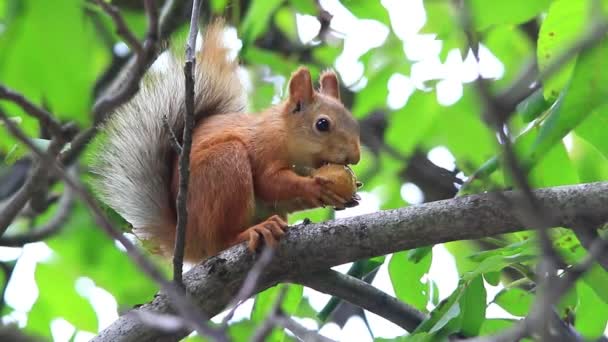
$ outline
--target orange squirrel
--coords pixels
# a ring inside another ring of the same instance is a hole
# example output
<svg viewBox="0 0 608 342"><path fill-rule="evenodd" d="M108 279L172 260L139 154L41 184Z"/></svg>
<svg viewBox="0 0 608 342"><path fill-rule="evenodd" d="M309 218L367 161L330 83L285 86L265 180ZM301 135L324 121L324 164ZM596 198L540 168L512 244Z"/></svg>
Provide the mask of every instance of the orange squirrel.
<svg viewBox="0 0 608 342"><path fill-rule="evenodd" d="M196 262L240 242L248 241L251 251L259 245L261 236L267 244L274 246L287 227L286 216L289 212L327 205L343 208L352 198L343 198L328 188L332 180L319 176L310 177L296 173L295 169L316 168L328 163L343 164L356 164L360 157L359 125L340 100L338 81L335 73L326 70L320 77L320 90L314 91L309 71L302 67L293 73L289 83L289 95L286 100L256 115L244 113L246 94L237 74L238 62L229 58L222 40L223 22L217 21L206 28L201 51L197 55L195 78L195 125L191 153L189 187L187 203L188 215L185 255L187 261ZM156 251L169 255L173 253L176 224L175 201L178 187L177 154L172 148L169 128L178 133L182 131L185 112L184 97L184 78L180 61L170 57L167 72L147 75L138 94L111 117L104 127L105 139L95 157L93 167L100 198L132 224L134 234L143 240L149 240Z"/></svg>

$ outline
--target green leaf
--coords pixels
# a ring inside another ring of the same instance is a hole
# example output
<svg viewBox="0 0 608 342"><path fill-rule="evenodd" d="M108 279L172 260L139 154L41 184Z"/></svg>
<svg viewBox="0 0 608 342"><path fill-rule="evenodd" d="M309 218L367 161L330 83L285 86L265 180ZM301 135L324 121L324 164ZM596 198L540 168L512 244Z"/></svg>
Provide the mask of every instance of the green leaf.
<svg viewBox="0 0 608 342"><path fill-rule="evenodd" d="M63 228L62 233L46 241L49 246L61 259L61 269L91 278L96 285L108 291L114 296L121 308L127 308L150 301L159 287L145 275L124 252L119 250L112 239L103 233L101 229L96 226L86 208L82 205L77 205L73 210L71 218ZM158 265L168 270L168 263ZM128 279L128 281L117 281L117 279Z"/></svg>
<svg viewBox="0 0 608 342"><path fill-rule="evenodd" d="M576 134L573 134L573 147L570 153L570 157L577 170L579 176L580 182L587 183L598 181L608 180L608 156L603 154L592 145L585 140L581 138Z"/></svg>
<svg viewBox="0 0 608 342"><path fill-rule="evenodd" d="M506 24L513 25L523 23L533 18L546 9L552 0L536 0L532 1L522 0L499 0L495 1L479 0L470 0L469 4L475 28L478 32L494 25L502 25Z"/></svg>
<svg viewBox="0 0 608 342"><path fill-rule="evenodd" d="M573 184L577 184L579 181L578 174L572 162L571 162L563 142L559 142L552 148L545 155L532 169L528 177L531 185L538 188ZM554 167L558 165L561 167Z"/></svg>
<svg viewBox="0 0 608 342"><path fill-rule="evenodd" d="M64 267L64 260L57 258L48 263L39 263L36 268L35 275L36 281L39 291L39 296L28 316L26 331L43 336L50 336L50 322L54 319L60 317L65 319L78 329L93 332L97 331L97 319L94 311L88 300L77 293L75 285L79 274L72 269Z"/></svg>
<svg viewBox="0 0 608 342"><path fill-rule="evenodd" d="M570 0L556 0L551 5L546 17L543 21L540 29L537 47L537 55L539 68L542 72L555 58L566 50L582 33L589 21L589 1L585 0L572 1ZM547 99L554 100L566 85L574 67L575 60L571 60L554 76L544 81L544 94ZM537 1L527 1L534 4Z"/></svg>
<svg viewBox="0 0 608 342"><path fill-rule="evenodd" d="M256 295L253 310L251 316L251 320L257 324L260 324L267 318L275 304L282 287L287 287L287 292L280 307L286 314L291 315L296 313L301 301L303 292L303 286L292 284L282 284L268 289ZM274 331L267 340L270 341L282 341L285 335L282 329L275 329Z"/></svg>
<svg viewBox="0 0 608 342"><path fill-rule="evenodd" d="M496 154L496 141L494 133L480 121L481 111L479 100L473 89L469 86L465 86L462 98L453 105L448 107L440 106L436 109L439 113L434 121L433 128L427 131L423 145L428 147L442 145L448 148L455 158L458 168L467 174L490 157ZM437 115L433 113L416 112L417 116Z"/></svg>
<svg viewBox="0 0 608 342"><path fill-rule="evenodd" d="M464 313L462 320L460 323L460 329L466 336L477 336L484 319L485 319L486 307L486 292L482 277L479 276L470 282L466 288L460 301L460 306Z"/></svg>
<svg viewBox="0 0 608 342"><path fill-rule="evenodd" d="M292 11L288 6L282 6L276 13L274 17L274 21L277 26L286 37L293 41L297 40L298 38L295 15Z"/></svg>
<svg viewBox="0 0 608 342"><path fill-rule="evenodd" d="M290 0L289 2L295 9L297 11L304 14L315 15L317 14L317 8L313 0Z"/></svg>
<svg viewBox="0 0 608 342"><path fill-rule="evenodd" d="M605 104L595 109L592 113L577 126L575 130L576 134L591 144L607 158L608 158L608 141L605 137L605 127L608 127L608 104Z"/></svg>
<svg viewBox="0 0 608 342"><path fill-rule="evenodd" d="M410 97L406 106L402 109L393 113L389 118L389 125L386 132L385 139L388 144L397 149L404 154L411 154L419 144L421 140L427 137L428 132L434 125L436 120L440 119L444 116L441 111L442 109L436 101L434 92L427 92L415 91ZM403 134L403 132L408 132L408 134Z"/></svg>
<svg viewBox="0 0 608 342"><path fill-rule="evenodd" d="M494 302L501 307L506 311L514 316L518 316L522 317L527 315L533 301L535 297L527 291L523 290L519 288L508 288L510 289L505 289L498 293L494 299Z"/></svg>
<svg viewBox="0 0 608 342"><path fill-rule="evenodd" d="M35 103L47 107L61 119L68 119L83 123L90 121L88 110L91 100L91 88L98 71L108 56L97 43L97 37L91 20L84 20L85 16L81 0L69 0L54 2L31 0L23 0L20 7L23 11L0 36L0 71L3 83L20 92ZM37 133L37 120L24 116L24 126L28 134L33 135Z"/></svg>
<svg viewBox="0 0 608 342"><path fill-rule="evenodd" d="M595 291L588 286L585 282L578 281L576 284L576 288L578 295L579 302L576 311L575 329L587 340L595 340L604 335L604 333L608 319L608 304L598 297Z"/></svg>
<svg viewBox="0 0 608 342"><path fill-rule="evenodd" d="M456 331L462 331L468 334L474 335L478 332L482 322L485 317L486 294L482 278L478 277L471 280L461 280L456 290L450 296L445 299L431 312L429 317L420 324L412 333L413 335L419 333L425 332L437 334L444 336Z"/></svg>
<svg viewBox="0 0 608 342"><path fill-rule="evenodd" d="M276 9L280 6L283 1L279 0L268 0L264 1L252 1L250 7L241 24L240 28L241 38L244 44L248 46L257 38L266 31Z"/></svg>
<svg viewBox="0 0 608 342"><path fill-rule="evenodd" d="M492 87L500 89L509 85L521 74L522 61L527 60L533 57L535 52L533 44L523 31L517 27L507 26L496 26L486 32L483 36L482 42L501 62L504 66L505 74L499 79L492 83ZM486 4L490 4L490 2L485 1ZM542 98L542 93L539 94ZM503 2L502 0L497 2Z"/></svg>
<svg viewBox="0 0 608 342"><path fill-rule="evenodd" d="M347 8L357 17L361 19L373 19L377 20L386 25L390 24L388 13L385 7L381 3L380 1L371 1L349 0L344 0L343 5Z"/></svg>
<svg viewBox="0 0 608 342"><path fill-rule="evenodd" d="M501 273L499 272L488 272L483 274L484 280L493 286L498 286L499 282L500 284L501 277Z"/></svg>
<svg viewBox="0 0 608 342"><path fill-rule="evenodd" d="M487 319L483 321L483 322L480 328L479 334L480 336L493 335L501 332L513 326L516 321L508 319Z"/></svg>
<svg viewBox="0 0 608 342"><path fill-rule="evenodd" d="M428 273L432 259L432 253L427 254L417 263L410 260L407 252L400 252L392 255L388 268L393 288L398 298L422 311L427 312L426 307L430 299L429 282L422 282L421 278Z"/></svg>
<svg viewBox="0 0 608 342"><path fill-rule="evenodd" d="M210 2L210 6L213 13L220 13L225 9L228 4L228 0L211 0ZM237 5L235 4L234 4L235 6Z"/></svg>
<svg viewBox="0 0 608 342"><path fill-rule="evenodd" d="M538 117L543 113L550 107L551 103L545 100L544 95L543 97L542 89L538 89L538 90L528 97L517 106L517 113L522 116L523 121L527 123L532 121Z"/></svg>
<svg viewBox="0 0 608 342"><path fill-rule="evenodd" d="M407 255L408 261L415 263L419 263L419 262L430 254L432 254L432 247L430 246L426 246L428 247L423 247L412 249L407 252Z"/></svg>
<svg viewBox="0 0 608 342"><path fill-rule="evenodd" d="M455 8L452 2L446 1L424 1L424 6L427 17L427 19L420 33L431 33L436 34L439 39L445 40L452 36L456 33L461 31L459 23L456 19L458 14L458 9Z"/></svg>

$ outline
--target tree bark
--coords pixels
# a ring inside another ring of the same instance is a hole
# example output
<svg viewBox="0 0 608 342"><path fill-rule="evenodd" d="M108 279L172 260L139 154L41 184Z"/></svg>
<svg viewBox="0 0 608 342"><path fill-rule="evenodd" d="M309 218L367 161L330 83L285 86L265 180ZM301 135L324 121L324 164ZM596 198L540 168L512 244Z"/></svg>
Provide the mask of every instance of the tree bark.
<svg viewBox="0 0 608 342"><path fill-rule="evenodd" d="M520 193L509 191L474 195L393 210L381 211L371 214L314 224L293 226L286 234L277 248L275 256L260 277L256 293L278 283L302 277L307 274L345 263L404 250L457 240L473 239L524 230L528 228L517 204L522 202ZM248 253L244 245L239 245L203 262L184 274L184 283L193 300L209 318L221 312L236 294L255 261L255 256ZM542 189L533 191L540 205L553 215L547 226L575 227L579 219L584 218L586 222L602 223L608 221L608 182L593 183ZM122 316L98 335L93 341L166 341L178 340L190 332L186 331L163 333L140 322L136 314L139 310L163 313L174 313L165 295L161 292L154 300Z"/></svg>

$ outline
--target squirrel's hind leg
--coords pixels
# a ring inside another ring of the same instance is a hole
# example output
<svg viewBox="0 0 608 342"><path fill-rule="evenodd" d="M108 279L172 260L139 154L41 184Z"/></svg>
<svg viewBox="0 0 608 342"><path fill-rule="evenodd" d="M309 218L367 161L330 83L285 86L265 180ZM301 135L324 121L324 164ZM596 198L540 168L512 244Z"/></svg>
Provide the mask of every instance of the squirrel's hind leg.
<svg viewBox="0 0 608 342"><path fill-rule="evenodd" d="M240 141L235 139L215 142L209 140L203 145L193 144L191 155L188 202L188 222L185 253L185 259L192 261L199 261L205 258L216 254L229 247L240 233L253 223L255 206L253 176L246 148ZM178 180L175 176L172 188L177 189ZM177 176L177 167L174 172Z"/></svg>

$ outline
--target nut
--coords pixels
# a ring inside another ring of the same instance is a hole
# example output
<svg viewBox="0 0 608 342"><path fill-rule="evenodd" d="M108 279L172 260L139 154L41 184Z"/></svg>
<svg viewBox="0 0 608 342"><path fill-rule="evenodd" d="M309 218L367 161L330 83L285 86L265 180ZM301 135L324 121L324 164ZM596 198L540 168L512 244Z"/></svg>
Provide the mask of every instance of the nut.
<svg viewBox="0 0 608 342"><path fill-rule="evenodd" d="M311 176L320 176L332 181L333 183L328 184L327 186L338 195L344 198L349 199L353 197L357 190L357 183L355 173L347 166L336 164L328 164L316 169L311 172Z"/></svg>

